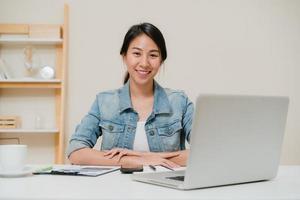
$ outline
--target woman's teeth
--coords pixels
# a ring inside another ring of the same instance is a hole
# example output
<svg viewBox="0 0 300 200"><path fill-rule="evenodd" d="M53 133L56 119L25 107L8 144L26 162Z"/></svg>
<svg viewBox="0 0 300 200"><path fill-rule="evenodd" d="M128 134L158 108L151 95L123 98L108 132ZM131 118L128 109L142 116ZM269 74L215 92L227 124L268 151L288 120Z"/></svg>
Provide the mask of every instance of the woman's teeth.
<svg viewBox="0 0 300 200"><path fill-rule="evenodd" d="M151 72L149 71L137 70L137 72L143 75L149 74Z"/></svg>

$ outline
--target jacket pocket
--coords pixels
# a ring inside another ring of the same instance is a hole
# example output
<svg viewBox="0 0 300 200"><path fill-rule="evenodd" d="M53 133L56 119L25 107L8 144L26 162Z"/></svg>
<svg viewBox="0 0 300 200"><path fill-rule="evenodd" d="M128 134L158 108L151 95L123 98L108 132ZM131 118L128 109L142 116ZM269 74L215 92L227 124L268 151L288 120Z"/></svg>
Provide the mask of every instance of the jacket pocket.
<svg viewBox="0 0 300 200"><path fill-rule="evenodd" d="M182 127L182 125L180 121L178 119L177 121L164 125L158 128L158 134L160 138L163 145L164 151L176 151L180 150L180 138Z"/></svg>
<svg viewBox="0 0 300 200"><path fill-rule="evenodd" d="M102 136L103 136L101 144L101 150L109 150L117 146L118 141L120 136L124 131L125 127L125 125L116 123L111 121L106 120L104 121L100 121L99 125L102 132Z"/></svg>

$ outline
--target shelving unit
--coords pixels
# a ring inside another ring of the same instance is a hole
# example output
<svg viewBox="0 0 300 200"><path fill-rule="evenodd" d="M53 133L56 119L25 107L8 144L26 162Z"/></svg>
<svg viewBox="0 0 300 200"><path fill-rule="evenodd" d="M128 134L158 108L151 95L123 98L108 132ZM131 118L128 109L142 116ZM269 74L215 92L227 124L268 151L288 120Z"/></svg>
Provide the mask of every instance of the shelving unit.
<svg viewBox="0 0 300 200"><path fill-rule="evenodd" d="M46 79L26 78L19 78L0 79L0 99L1 97L1 90L13 90L16 95L21 93L17 91L32 90L38 93L40 90L53 90L55 105L55 116L56 128L48 128L40 129L28 128L0 129L0 138L2 133L8 133L15 134L13 133L30 134L55 134L55 163L60 164L64 163L64 142L65 116L66 82L66 74L68 55L68 22L69 10L68 5L64 5L64 20L63 24L59 25L61 34L59 38L52 38L48 36L44 37L32 37L30 34L30 30L31 24L0 24L0 49L15 45L17 49L20 46L36 46L50 47L55 49L55 78L47 80ZM17 98L22 99L22 94ZM47 24L41 25L47 27ZM41 31L47 32L47 29Z"/></svg>

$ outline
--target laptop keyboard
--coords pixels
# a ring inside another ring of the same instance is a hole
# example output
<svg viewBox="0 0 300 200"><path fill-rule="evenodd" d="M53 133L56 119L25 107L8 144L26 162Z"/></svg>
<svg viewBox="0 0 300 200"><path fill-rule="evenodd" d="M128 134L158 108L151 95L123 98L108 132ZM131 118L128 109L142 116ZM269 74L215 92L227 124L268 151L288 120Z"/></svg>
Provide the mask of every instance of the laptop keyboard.
<svg viewBox="0 0 300 200"><path fill-rule="evenodd" d="M167 177L165 178L179 181L184 181L184 176L174 176L172 177Z"/></svg>

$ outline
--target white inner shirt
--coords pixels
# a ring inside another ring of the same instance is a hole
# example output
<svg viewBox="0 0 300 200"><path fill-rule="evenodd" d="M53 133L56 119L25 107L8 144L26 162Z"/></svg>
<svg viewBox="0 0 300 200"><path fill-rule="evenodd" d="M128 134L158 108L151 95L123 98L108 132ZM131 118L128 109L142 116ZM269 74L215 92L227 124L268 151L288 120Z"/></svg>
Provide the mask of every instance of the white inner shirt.
<svg viewBox="0 0 300 200"><path fill-rule="evenodd" d="M133 150L138 151L150 151L149 147L145 130L145 121L139 121L138 120L137 125L135 136L133 147Z"/></svg>

